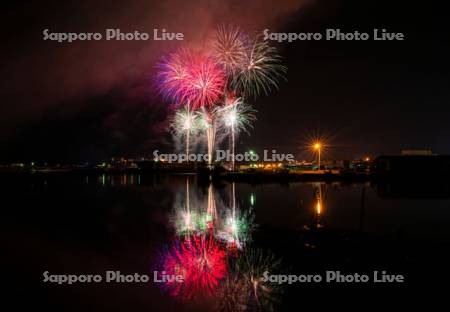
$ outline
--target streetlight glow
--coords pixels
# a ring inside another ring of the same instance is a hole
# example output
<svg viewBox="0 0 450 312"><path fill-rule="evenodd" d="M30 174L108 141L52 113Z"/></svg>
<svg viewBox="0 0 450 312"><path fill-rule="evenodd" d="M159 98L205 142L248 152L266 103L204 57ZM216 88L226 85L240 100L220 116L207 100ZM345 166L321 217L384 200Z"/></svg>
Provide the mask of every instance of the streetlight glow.
<svg viewBox="0 0 450 312"><path fill-rule="evenodd" d="M320 142L316 142L313 146L314 150L316 150L318 155L318 170L320 170L321 162L321 154L322 144Z"/></svg>

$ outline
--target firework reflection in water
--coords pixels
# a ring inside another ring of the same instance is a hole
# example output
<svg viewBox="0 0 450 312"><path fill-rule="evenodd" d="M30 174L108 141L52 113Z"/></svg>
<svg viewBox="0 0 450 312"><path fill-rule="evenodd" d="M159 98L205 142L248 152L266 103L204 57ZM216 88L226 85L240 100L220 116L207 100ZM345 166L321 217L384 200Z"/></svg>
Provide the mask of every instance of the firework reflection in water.
<svg viewBox="0 0 450 312"><path fill-rule="evenodd" d="M201 295L205 295L209 296L213 295L218 286L220 281L224 278L227 273L226 252L214 240L211 234L205 235L194 235L181 241L177 239L164 256L163 268L166 274L172 276L182 276L184 282L179 282L175 280L168 281L164 283L164 288L173 296L182 299L190 299Z"/></svg>
<svg viewBox="0 0 450 312"><path fill-rule="evenodd" d="M164 284L163 288L167 290L171 295L180 299L192 299L201 296L213 296L220 282L225 276L227 272L226 252L223 245L215 240L214 234L216 218L216 202L212 185L208 186L208 194L206 199L199 199L198 194L191 192L189 185L189 178L186 178L186 186L184 194L184 198L178 197L175 202L177 205L171 219L173 225L178 236L172 245L162 256L162 269L169 275L182 275L184 282L180 283L176 281L169 281Z"/></svg>
<svg viewBox="0 0 450 312"><path fill-rule="evenodd" d="M221 285L220 291L221 311L274 311L279 303L283 290L280 284L263 281L263 274L267 271L275 275L281 266L281 260L276 258L272 253L257 249L247 249L239 254L238 259L230 259L229 269L229 273L227 277Z"/></svg>
<svg viewBox="0 0 450 312"><path fill-rule="evenodd" d="M229 205L219 210L220 215L221 225L217 230L217 237L221 240L226 243L229 248L233 249L243 249L251 240L251 235L256 226L254 223L254 219L253 206L246 210L242 209L236 204L235 187L235 183L231 183L229 186Z"/></svg>
<svg viewBox="0 0 450 312"><path fill-rule="evenodd" d="M189 299L198 298L199 293L220 300L223 309L228 311L259 310L263 308L270 311L275 304L280 292L277 286L262 282L263 273L267 271L272 272L277 270L279 263L272 254L263 252L259 250L247 250L246 248L251 240L251 234L254 227L254 221L253 209L241 210L235 195L235 183L230 183L229 188L229 200L227 204L215 196L216 192L211 183L208 188L207 195L203 198L197 193L190 190L190 179L186 178L185 192L177 192L181 194L176 202L171 220L177 236L172 246L163 256L163 270L170 275L181 275L185 279L185 283L169 282L165 283L164 287L172 296L182 299Z"/></svg>
<svg viewBox="0 0 450 312"><path fill-rule="evenodd" d="M251 240L251 235L256 226L254 223L254 213L252 207L246 209L242 209L236 204L235 191L235 183L230 184L229 191L229 203L227 204L219 198L216 198L216 192L211 183L208 188L206 198L201 198L198 193L191 192L189 184L191 182L186 177L186 182L185 191L177 192L177 196L174 202L174 208L169 218L176 235L180 237L187 236L193 234L200 235L211 231L216 239L224 243L229 248L234 250L244 248Z"/></svg>

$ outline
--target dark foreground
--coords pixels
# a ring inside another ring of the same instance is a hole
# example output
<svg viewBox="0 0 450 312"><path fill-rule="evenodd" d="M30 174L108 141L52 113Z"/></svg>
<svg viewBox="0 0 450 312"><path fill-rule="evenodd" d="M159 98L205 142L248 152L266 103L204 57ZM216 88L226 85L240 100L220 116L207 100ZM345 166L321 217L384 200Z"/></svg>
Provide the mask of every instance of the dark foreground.
<svg viewBox="0 0 450 312"><path fill-rule="evenodd" d="M306 182L254 185L221 181L208 184L193 175L125 175L65 175L5 176L1 178L2 200L2 227L5 233L6 266L12 278L10 284L16 295L25 296L26 300L16 301L16 305L36 306L66 311L96 310L189 311L228 310L290 310L302 307L332 304L346 306L356 297L367 296L378 302L389 297L403 300L404 305L414 299L428 300L428 291L438 295L449 277L450 217L450 194L448 185L441 181L392 181L384 183ZM225 255L224 264L217 259L205 284L177 289L152 282L144 283L80 283L72 285L60 285L43 282L43 273L48 270L52 274L104 274L108 270L151 275L155 269L168 269L167 262L179 244L188 239L183 227L188 195L191 215L216 211L205 228L191 230L197 235L211 238ZM283 284L267 283L247 293L248 274L261 275L266 269L278 275L326 275L327 271L338 271L344 275L367 274L372 280L366 283L330 282ZM374 271L404 276L404 283L373 282ZM242 233L229 235L227 224L230 216L235 216ZM216 269L223 264L226 270L217 274ZM240 295L229 295L237 291Z"/></svg>

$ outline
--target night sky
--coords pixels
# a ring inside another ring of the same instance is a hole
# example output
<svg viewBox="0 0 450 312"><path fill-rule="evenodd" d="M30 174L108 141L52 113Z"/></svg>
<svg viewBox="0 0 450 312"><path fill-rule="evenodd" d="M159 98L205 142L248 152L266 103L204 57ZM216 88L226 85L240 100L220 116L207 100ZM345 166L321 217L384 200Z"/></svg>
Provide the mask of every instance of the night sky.
<svg viewBox="0 0 450 312"><path fill-rule="evenodd" d="M428 148L439 154L450 154L449 61L450 43L447 10L434 2L314 0L306 1L239 1L235 0L209 1L95 1L43 1L33 4L10 2L2 5L2 46L0 57L2 76L0 87L0 161L39 161L76 162L101 160L116 156L150 156L154 149L170 151L173 144L166 130L169 107L156 94L153 83L154 67L161 54L177 48L177 42L137 41L83 41L64 43L43 40L42 31L47 28L54 32L103 32L107 28L119 28L123 31L152 32L153 28L165 28L169 31L185 33L185 41L180 43L198 48L205 44L217 24L234 23L249 31L261 31L267 28L275 32L324 32L328 28L372 33L374 28L385 28L389 31L405 33L405 41L304 41L273 43L279 50L288 69L287 82L281 82L279 90L253 101L258 112L256 122L250 136L242 135L239 139L238 150L272 148L306 157L302 152L308 138L317 135L328 138L328 157L350 159L367 155L394 154L406 148Z"/></svg>

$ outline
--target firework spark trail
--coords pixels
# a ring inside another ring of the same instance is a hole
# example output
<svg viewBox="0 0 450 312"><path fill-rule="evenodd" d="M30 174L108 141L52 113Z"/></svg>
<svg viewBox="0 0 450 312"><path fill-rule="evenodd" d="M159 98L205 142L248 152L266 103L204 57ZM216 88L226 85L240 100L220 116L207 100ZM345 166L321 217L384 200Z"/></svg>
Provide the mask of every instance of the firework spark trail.
<svg viewBox="0 0 450 312"><path fill-rule="evenodd" d="M238 250L242 250L251 240L251 235L255 227L254 222L254 214L252 209L242 210L236 203L235 184L230 184L228 205L220 201L217 204L218 207L214 225L214 234L217 239L224 243L231 252L234 253Z"/></svg>
<svg viewBox="0 0 450 312"><path fill-rule="evenodd" d="M206 130L207 143L208 149L208 154L209 156L208 161L208 165L211 166L212 165L213 157L213 153L215 142L216 128L215 123L212 123L210 127Z"/></svg>
<svg viewBox="0 0 450 312"><path fill-rule="evenodd" d="M217 114L220 120L220 130L221 130L229 134L231 140L230 145L230 151L232 156L231 165L231 169L235 171L235 137L242 131L248 132L248 128L252 127L252 123L256 118L255 114L256 110L253 109L252 106L243 102L242 98L229 98L226 106L217 109Z"/></svg>
<svg viewBox="0 0 450 312"><path fill-rule="evenodd" d="M198 128L198 122L197 117L191 109L189 105L183 107L176 110L171 120L170 127L172 133L176 136L180 138L184 136L185 140L185 147L187 160L189 156L190 140L191 135L197 134Z"/></svg>
<svg viewBox="0 0 450 312"><path fill-rule="evenodd" d="M190 180L186 178L186 184L184 190L181 190L174 202L174 206L173 211L170 215L170 225L177 237L182 238L187 238L193 235L204 235L211 231L215 238L223 243L230 251L234 252L243 248L251 241L251 235L255 227L254 222L254 214L252 209L244 210L237 206L236 202L235 185L230 183L229 200L227 204L215 196L215 191L212 185L209 185L207 195L205 200L200 200L196 193L191 194L190 189ZM184 194L184 197L179 195Z"/></svg>
<svg viewBox="0 0 450 312"><path fill-rule="evenodd" d="M184 237L188 237L193 234L200 233L200 214L197 209L191 209L191 202L193 207L198 207L198 200L194 195L191 201L190 182L187 176L184 192L184 197L180 195L183 194L182 190L179 191L174 201L174 210L169 219L170 223L173 227L177 236Z"/></svg>
<svg viewBox="0 0 450 312"><path fill-rule="evenodd" d="M207 211L207 215L211 216L212 220L214 220L216 216L216 209L215 192L213 187L211 183L208 188L208 200Z"/></svg>
<svg viewBox="0 0 450 312"><path fill-rule="evenodd" d="M187 177L186 180L186 203L186 223L188 231L188 235L189 235L191 230L193 229L192 222L190 207L190 196L189 181L189 177Z"/></svg>
<svg viewBox="0 0 450 312"><path fill-rule="evenodd" d="M197 112L199 123L199 128L204 132L206 139L207 143L208 165L211 166L213 158L213 152L215 145L216 134L217 130L216 121L216 110L203 107L202 109Z"/></svg>
<svg viewBox="0 0 450 312"><path fill-rule="evenodd" d="M190 180L186 178L186 184L183 190L180 189L174 202L173 210L170 215L170 224L175 233L179 237L184 237L192 235L203 235L213 229L213 235L223 224L220 213L218 215L217 208L221 211L225 209L225 205L221 200L217 201L215 195L215 191L211 183L209 186L206 198L200 198L197 193L191 194L190 187ZM182 193L185 197L181 196Z"/></svg>

